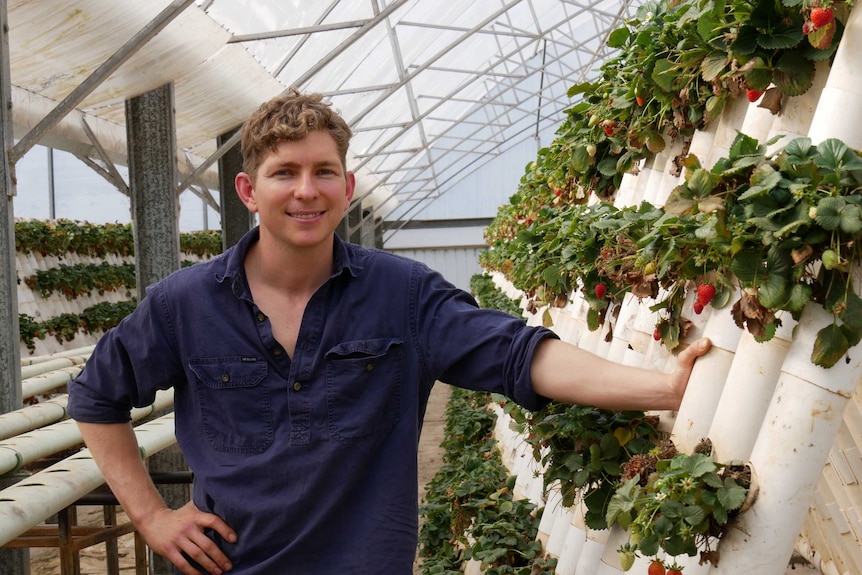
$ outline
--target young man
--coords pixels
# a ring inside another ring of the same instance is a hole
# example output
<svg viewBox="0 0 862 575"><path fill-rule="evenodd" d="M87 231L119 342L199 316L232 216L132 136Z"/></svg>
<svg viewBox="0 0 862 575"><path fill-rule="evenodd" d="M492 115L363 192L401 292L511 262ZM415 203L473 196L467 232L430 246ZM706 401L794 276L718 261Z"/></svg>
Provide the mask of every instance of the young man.
<svg viewBox="0 0 862 575"><path fill-rule="evenodd" d="M236 176L236 188L247 208L259 215L259 226L219 257L176 273L151 288L134 313L102 338L83 372L70 385L69 409L112 490L153 551L169 558L181 573L301 574L410 575L417 538L417 441L430 389L436 380L468 388L502 393L531 410L550 399L617 409L672 409L679 406L694 360L709 348L706 340L683 351L672 376L613 364L557 340L552 332L497 311L479 309L472 298L420 263L342 242L333 234L354 193L354 178L344 164L351 130L320 96L292 93L265 103L243 126L244 172ZM158 389L175 388L176 436L195 478L193 501L176 511L167 508L148 478L129 421L129 408L151 404Z"/></svg>

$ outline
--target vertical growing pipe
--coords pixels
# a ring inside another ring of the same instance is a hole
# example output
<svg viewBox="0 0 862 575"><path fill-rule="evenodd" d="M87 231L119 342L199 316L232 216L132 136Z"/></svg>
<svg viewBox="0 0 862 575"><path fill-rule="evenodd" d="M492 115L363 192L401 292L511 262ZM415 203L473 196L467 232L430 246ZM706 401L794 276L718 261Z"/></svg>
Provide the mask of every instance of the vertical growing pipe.
<svg viewBox="0 0 862 575"><path fill-rule="evenodd" d="M810 357L818 329L833 321L833 316L817 304L810 303L803 312L756 442L750 460L759 488L759 493L751 508L739 516L737 522L722 540L719 548L721 559L714 572L721 575L735 573L757 573L761 575L782 575L792 554L795 542L842 419L847 402L862 377L862 351L857 346L848 352L847 359L828 369L811 364Z"/></svg>

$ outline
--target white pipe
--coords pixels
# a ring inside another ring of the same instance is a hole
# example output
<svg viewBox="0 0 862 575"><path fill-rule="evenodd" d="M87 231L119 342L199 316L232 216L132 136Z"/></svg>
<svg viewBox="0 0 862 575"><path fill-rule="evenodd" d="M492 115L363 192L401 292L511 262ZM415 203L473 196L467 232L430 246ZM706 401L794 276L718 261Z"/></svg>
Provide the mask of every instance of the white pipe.
<svg viewBox="0 0 862 575"><path fill-rule="evenodd" d="M620 575L625 572L622 569L619 552L620 547L628 541L628 532L622 529L617 525L613 525L608 532L608 539L601 560L594 575Z"/></svg>
<svg viewBox="0 0 862 575"><path fill-rule="evenodd" d="M571 526L567 531L566 536L557 563L555 571L556 575L575 575L575 571L579 559L587 538L586 531L573 522Z"/></svg>
<svg viewBox="0 0 862 575"><path fill-rule="evenodd" d="M682 453L690 454L701 440L706 437L710 429L718 402L725 384L742 331L735 325L729 308L727 308L713 310L704 328L704 336L710 338L712 346L708 354L698 359L692 371L687 389L677 414L672 433L672 439L678 450Z"/></svg>
<svg viewBox="0 0 862 575"><path fill-rule="evenodd" d="M0 415L0 441L20 434L61 420L66 416L66 407L69 397L65 394L42 402Z"/></svg>
<svg viewBox="0 0 862 575"><path fill-rule="evenodd" d="M82 443L82 437L75 421L71 420L65 420L58 423L34 430L24 435L18 436L0 443L0 475L14 471L20 467L64 450L72 448ZM138 421L159 411L171 407L173 403L173 390L158 391L154 405L132 410L131 415L133 421Z"/></svg>
<svg viewBox="0 0 862 575"><path fill-rule="evenodd" d="M21 358L21 366L27 366L57 359L58 357L79 356L84 356L89 357L95 348L95 345L90 345L88 346L66 350L51 354ZM20 253L19 255L19 262L20 260Z"/></svg>
<svg viewBox="0 0 862 575"><path fill-rule="evenodd" d="M77 366L71 366L22 380L22 396L25 398L31 398L38 395L50 393L67 384L70 379L76 377L83 368L82 364Z"/></svg>
<svg viewBox="0 0 862 575"><path fill-rule="evenodd" d="M21 367L21 376L23 380L57 370L72 366L77 366L85 363L87 358L83 356L68 356L70 357L55 358L51 360L31 365Z"/></svg>
<svg viewBox="0 0 862 575"><path fill-rule="evenodd" d="M562 498L559 488L559 483L555 482L553 485L549 486L547 498L539 525L536 539L542 543L543 549L547 549L547 546L550 535L553 531L553 527L557 520L564 515L561 502Z"/></svg>
<svg viewBox="0 0 862 575"><path fill-rule="evenodd" d="M718 403L708 435L713 445L713 455L718 462L748 461L780 374L781 368L791 343L793 329L797 322L788 314L781 314L782 325L771 340L760 343L747 331L743 331L727 376L725 386Z"/></svg>
<svg viewBox="0 0 862 575"><path fill-rule="evenodd" d="M858 128L862 113L862 76L858 72L858 64L859 56L862 52L862 11L857 5L852 9L832 64L830 73L819 99L812 118L808 135L815 145L829 138L837 138L853 149L862 149L862 134Z"/></svg>
<svg viewBox="0 0 862 575"><path fill-rule="evenodd" d="M88 450L84 450L27 478L0 492L0 546L7 543L73 503L102 484L104 480ZM175 444L173 412L135 429L142 456L146 458L170 446Z"/></svg>
<svg viewBox="0 0 862 575"><path fill-rule="evenodd" d="M854 348L847 353L848 362L839 361L832 368L824 369L811 363L810 356L818 330L833 321L833 316L817 304L809 302L802 314L762 427L753 449L750 462L758 481L759 492L751 508L739 516L735 525L724 536L720 545L721 560L715 572L719 574L742 573L757 573L761 575L781 575L792 554L794 545L843 416L847 402L862 377L862 351Z"/></svg>

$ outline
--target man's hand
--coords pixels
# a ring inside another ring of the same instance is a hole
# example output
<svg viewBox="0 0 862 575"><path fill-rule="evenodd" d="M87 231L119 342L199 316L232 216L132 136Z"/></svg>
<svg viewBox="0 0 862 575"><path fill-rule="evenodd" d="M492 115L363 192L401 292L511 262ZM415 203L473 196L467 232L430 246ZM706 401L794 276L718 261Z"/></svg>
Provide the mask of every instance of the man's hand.
<svg viewBox="0 0 862 575"><path fill-rule="evenodd" d="M690 378L690 376L697 358L705 354L711 348L711 341L707 338L703 338L693 343L678 354L676 368L671 375L671 385L674 395L679 398L674 410L678 409L683 397Z"/></svg>
<svg viewBox="0 0 862 575"><path fill-rule="evenodd" d="M226 541L236 542L236 533L219 516L199 511L192 501L175 511L165 507L144 521L140 520L135 524L138 530L154 552L167 558L185 575L198 575L199 571L189 563L184 554L196 562L211 575L219 575L232 569L232 565L227 557L205 533L204 529L211 529L220 534Z"/></svg>

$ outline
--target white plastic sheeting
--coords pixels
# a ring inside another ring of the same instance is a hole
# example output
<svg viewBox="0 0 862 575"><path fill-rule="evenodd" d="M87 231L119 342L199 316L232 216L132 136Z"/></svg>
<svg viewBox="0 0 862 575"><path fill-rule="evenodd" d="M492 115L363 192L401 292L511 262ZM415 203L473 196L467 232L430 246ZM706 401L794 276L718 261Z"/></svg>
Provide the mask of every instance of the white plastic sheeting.
<svg viewBox="0 0 862 575"><path fill-rule="evenodd" d="M605 37L629 11L628 0L456 0L441 3L435 0L196 0L98 85L68 114L41 138L41 142L101 161L82 123L86 122L113 163L125 164L125 100L172 81L175 86L179 154L192 159L192 166L181 160L179 169L187 171L205 162L216 151L215 137L237 127L263 101L291 86L326 94L356 130L350 167L359 173L359 194L381 214L394 209L391 218L411 219L453 187L460 179L519 143L559 124L569 101L565 90L595 71L606 56ZM106 0L10 0L7 4L16 137L21 138L172 3L167 0L141 2ZM203 181L213 187L212 168Z"/></svg>

